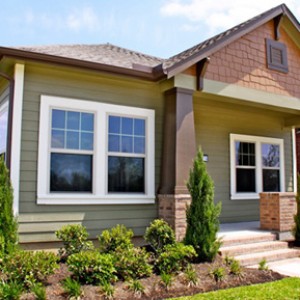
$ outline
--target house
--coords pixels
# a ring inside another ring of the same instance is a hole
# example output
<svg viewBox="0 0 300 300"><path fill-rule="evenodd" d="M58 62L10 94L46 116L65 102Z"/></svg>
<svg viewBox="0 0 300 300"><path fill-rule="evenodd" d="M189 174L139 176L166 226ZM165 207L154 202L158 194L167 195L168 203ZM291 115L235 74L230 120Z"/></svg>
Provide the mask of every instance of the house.
<svg viewBox="0 0 300 300"><path fill-rule="evenodd" d="M19 220L20 243L55 241L54 231L69 223L81 223L87 227L92 237L96 237L102 230L121 223L133 229L137 236L143 235L146 226L156 217L163 217L174 227L178 238L182 237L185 224L185 208L190 199L185 183L198 145L204 150L208 170L215 182L215 199L222 202L221 222L234 222L259 220L259 193L264 192L293 192L296 188L296 153L295 130L300 124L300 24L285 5L280 5L168 59L162 59L110 45L63 45L39 47L0 48L0 152L5 154L14 189L14 210Z"/></svg>

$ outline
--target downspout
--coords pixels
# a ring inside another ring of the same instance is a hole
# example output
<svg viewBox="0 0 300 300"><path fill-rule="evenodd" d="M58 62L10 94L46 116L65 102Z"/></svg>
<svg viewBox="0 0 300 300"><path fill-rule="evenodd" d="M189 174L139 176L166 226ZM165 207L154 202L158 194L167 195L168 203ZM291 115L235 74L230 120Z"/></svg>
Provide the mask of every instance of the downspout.
<svg viewBox="0 0 300 300"><path fill-rule="evenodd" d="M2 77L9 82L9 94L8 113L8 117L7 132L6 151L6 157L5 159L8 170L12 169L11 168L11 152L12 144L11 146L12 136L12 126L13 116L14 96L14 79L8 75L4 73L0 72L0 77Z"/></svg>

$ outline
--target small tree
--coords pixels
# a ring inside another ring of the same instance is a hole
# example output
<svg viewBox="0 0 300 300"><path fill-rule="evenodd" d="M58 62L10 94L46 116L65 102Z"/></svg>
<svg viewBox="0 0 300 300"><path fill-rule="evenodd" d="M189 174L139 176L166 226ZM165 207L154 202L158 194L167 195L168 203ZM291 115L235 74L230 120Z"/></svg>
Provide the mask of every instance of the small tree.
<svg viewBox="0 0 300 300"><path fill-rule="evenodd" d="M214 187L213 182L206 169L206 165L203 159L203 154L200 148L193 163L193 167L190 171L189 180L188 178L187 186L191 196L191 204L187 208L186 212L187 228L184 242L186 244L194 246L197 253L197 261L212 261L215 257L219 249L221 244L217 237L217 233L219 229L219 217L221 210L221 203L214 205Z"/></svg>
<svg viewBox="0 0 300 300"><path fill-rule="evenodd" d="M295 241L296 245L300 245L300 176L298 173L297 180L297 193L296 197L297 207L297 212L295 216L294 217L295 225L293 231L293 233L295 237Z"/></svg>
<svg viewBox="0 0 300 300"><path fill-rule="evenodd" d="M18 238L17 231L17 223L14 217L13 210L13 191L10 180L8 171L6 167L4 162L3 157L0 157L0 244L1 242L0 251L0 257L4 255L9 253L15 249L17 242Z"/></svg>

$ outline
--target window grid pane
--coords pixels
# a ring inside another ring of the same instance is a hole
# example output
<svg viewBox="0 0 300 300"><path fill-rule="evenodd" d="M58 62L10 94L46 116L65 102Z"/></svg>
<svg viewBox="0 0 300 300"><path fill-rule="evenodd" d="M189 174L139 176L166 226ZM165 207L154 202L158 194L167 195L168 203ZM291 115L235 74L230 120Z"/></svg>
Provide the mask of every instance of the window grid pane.
<svg viewBox="0 0 300 300"><path fill-rule="evenodd" d="M109 116L108 125L108 151L111 152L129 153L136 154L145 154L145 120L143 119L124 117L113 116Z"/></svg>
<svg viewBox="0 0 300 300"><path fill-rule="evenodd" d="M6 109L4 109L2 113L0 115L0 154L5 152L6 150L7 131L8 121L8 110Z"/></svg>
<svg viewBox="0 0 300 300"><path fill-rule="evenodd" d="M53 109L52 114L51 147L54 148L66 149L79 150L87 150L92 151L94 147L93 146L94 141L93 137L94 131L94 115L91 113L87 113L71 111L67 111L63 110Z"/></svg>

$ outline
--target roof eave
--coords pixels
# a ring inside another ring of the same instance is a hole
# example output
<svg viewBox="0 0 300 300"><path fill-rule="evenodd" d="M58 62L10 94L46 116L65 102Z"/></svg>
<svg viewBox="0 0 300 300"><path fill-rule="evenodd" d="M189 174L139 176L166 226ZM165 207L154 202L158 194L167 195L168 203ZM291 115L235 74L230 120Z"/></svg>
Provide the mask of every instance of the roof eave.
<svg viewBox="0 0 300 300"><path fill-rule="evenodd" d="M99 63L95 62L87 61L64 57L51 55L42 53L33 52L17 49L4 47L0 47L0 57L10 57L15 59L28 60L46 63L61 65L85 69L107 73L112 74L121 75L154 82L166 78L162 68L162 64L152 68L147 72L143 71L116 66Z"/></svg>

